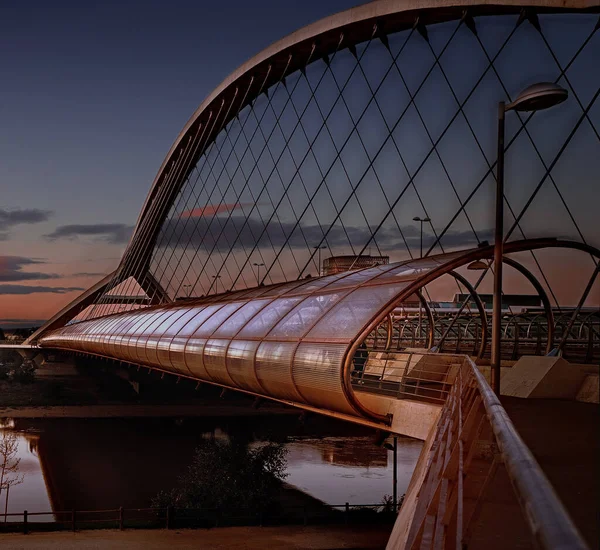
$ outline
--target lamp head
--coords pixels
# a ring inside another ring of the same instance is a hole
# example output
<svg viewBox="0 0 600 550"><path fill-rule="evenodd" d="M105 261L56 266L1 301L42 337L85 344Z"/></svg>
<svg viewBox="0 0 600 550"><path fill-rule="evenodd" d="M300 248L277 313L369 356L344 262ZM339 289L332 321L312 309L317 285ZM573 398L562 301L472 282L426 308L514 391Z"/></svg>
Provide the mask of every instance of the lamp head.
<svg viewBox="0 0 600 550"><path fill-rule="evenodd" d="M468 270L487 270L490 266L485 262L481 260L477 260L469 264L467 267Z"/></svg>
<svg viewBox="0 0 600 550"><path fill-rule="evenodd" d="M557 84L546 82L531 85L522 91L513 102L506 105L505 111L513 110L521 112L544 110L554 106L566 100L568 96L568 91Z"/></svg>

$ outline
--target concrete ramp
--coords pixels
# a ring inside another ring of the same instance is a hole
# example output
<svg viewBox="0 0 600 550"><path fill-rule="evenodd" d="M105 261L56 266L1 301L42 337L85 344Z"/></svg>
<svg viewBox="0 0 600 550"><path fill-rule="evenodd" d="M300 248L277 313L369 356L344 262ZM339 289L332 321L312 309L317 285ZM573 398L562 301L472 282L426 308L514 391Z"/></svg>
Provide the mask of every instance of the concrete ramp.
<svg viewBox="0 0 600 550"><path fill-rule="evenodd" d="M502 395L524 398L536 398L575 399L586 378L586 372L577 365L573 365L560 357L550 357L524 356L513 367L502 373L501 386Z"/></svg>

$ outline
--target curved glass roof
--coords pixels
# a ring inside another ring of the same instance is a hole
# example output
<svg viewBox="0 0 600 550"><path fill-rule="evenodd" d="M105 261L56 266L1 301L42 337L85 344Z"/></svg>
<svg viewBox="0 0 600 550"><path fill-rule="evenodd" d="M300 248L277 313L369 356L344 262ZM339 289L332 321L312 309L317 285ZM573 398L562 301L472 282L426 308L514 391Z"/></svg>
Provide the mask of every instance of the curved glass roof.
<svg viewBox="0 0 600 550"><path fill-rule="evenodd" d="M414 291L413 284L439 268L471 252L463 251L288 283L250 289L127 312L70 325L48 333L38 343L43 347L77 350L156 368L176 374L276 399L354 415L365 414L348 388L345 360L354 342L395 304Z"/></svg>

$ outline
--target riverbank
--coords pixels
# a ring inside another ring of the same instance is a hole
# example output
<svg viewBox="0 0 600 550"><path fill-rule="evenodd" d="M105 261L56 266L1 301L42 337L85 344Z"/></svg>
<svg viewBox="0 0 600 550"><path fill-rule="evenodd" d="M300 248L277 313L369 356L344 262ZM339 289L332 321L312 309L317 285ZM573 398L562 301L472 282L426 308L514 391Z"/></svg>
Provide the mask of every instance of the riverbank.
<svg viewBox="0 0 600 550"><path fill-rule="evenodd" d="M0 418L10 418L14 419L23 418L154 418L209 417L260 416L276 414L282 414L299 415L298 411L290 408L274 405L266 405L258 409L251 408L246 404L228 404L200 403L190 405L130 404L90 405L1 407L0 405Z"/></svg>
<svg viewBox="0 0 600 550"><path fill-rule="evenodd" d="M380 549L385 548L392 526L349 526L316 526L240 527L194 530L135 530L125 531L111 530L76 532L33 533L28 535L18 534L0 535L0 546L6 550L53 550L84 549L105 550L119 548L131 550L156 550L173 548L186 549L262 550L295 549L327 550L340 549Z"/></svg>
<svg viewBox="0 0 600 550"><path fill-rule="evenodd" d="M273 402L263 401L258 408L253 405L256 399L236 392L222 393L222 389L205 384L199 387L196 382L183 379L178 383L175 377L161 378L160 374L146 371L134 372L138 382L138 391L125 379L101 364L86 368L62 363L52 363L36 369L34 381L27 383L0 379L0 418L81 418L202 417L259 416L274 414L298 414L297 410Z"/></svg>

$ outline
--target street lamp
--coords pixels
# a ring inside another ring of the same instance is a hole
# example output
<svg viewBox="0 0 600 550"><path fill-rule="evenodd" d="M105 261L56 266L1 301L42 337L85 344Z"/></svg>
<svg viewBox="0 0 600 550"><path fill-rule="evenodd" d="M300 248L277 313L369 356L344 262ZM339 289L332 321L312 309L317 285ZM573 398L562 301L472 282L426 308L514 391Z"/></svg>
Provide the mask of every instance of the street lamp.
<svg viewBox="0 0 600 550"><path fill-rule="evenodd" d="M314 249L318 251L318 276L321 276L321 250L325 249L328 247L323 245L324 246L313 246L313 250Z"/></svg>
<svg viewBox="0 0 600 550"><path fill-rule="evenodd" d="M413 218L413 222L414 221L420 222L420 257L423 258L423 223L431 221L429 217L421 218L417 216ZM419 309L418 330L418 334L419 344L420 346L421 332L422 316L422 312L421 301L419 301Z"/></svg>
<svg viewBox="0 0 600 550"><path fill-rule="evenodd" d="M215 279L215 284L216 292L218 295L218 282L221 277L220 275L212 275L212 278Z"/></svg>
<svg viewBox="0 0 600 550"><path fill-rule="evenodd" d="M252 263L254 264L252 265L257 267L257 288L260 284L260 268L264 266L266 264L262 263Z"/></svg>
<svg viewBox="0 0 600 550"><path fill-rule="evenodd" d="M512 110L520 112L526 112L542 110L549 108L565 101L568 96L568 91L556 84L543 82L531 85L520 93L514 101L506 105L503 101L499 102L498 109L498 140L495 218L494 269L494 279L492 325L491 364L491 368L493 375L493 388L496 395L500 395L501 327L502 309L502 281L503 237L504 183L504 147L505 113Z"/></svg>
<svg viewBox="0 0 600 550"><path fill-rule="evenodd" d="M431 221L429 217L421 218L417 216L413 218L413 222L414 221L420 222L420 256L422 259L423 255L423 223L425 222L429 222Z"/></svg>

